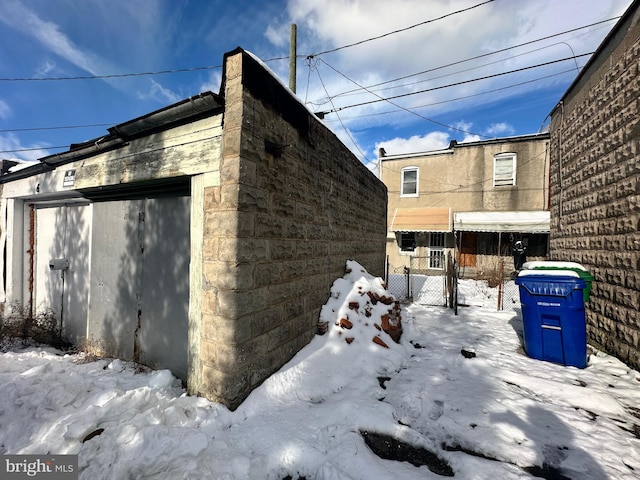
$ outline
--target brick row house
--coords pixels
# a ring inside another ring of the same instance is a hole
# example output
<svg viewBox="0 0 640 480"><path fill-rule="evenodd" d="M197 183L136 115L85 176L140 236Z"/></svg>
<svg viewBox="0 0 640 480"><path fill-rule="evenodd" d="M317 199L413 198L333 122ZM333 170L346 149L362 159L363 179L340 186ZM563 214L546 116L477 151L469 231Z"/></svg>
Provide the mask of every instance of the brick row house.
<svg viewBox="0 0 640 480"><path fill-rule="evenodd" d="M537 134L461 143L453 142L444 150L393 155L381 149L378 157L380 177L388 188L387 255L391 267L408 266L410 257L428 257L429 268L442 269L447 253L455 254L463 276L479 276L496 270L501 259L505 260L505 271L513 268L511 261L513 244L520 239L526 246L528 255L536 259L547 259L549 243L548 176L549 162L549 134Z"/></svg>
<svg viewBox="0 0 640 480"><path fill-rule="evenodd" d="M587 307L588 339L591 344L613 354L636 368L640 368L640 56L640 1L635 0L601 44L553 110L550 124L551 146L551 255L554 259L581 262L594 276L593 288Z"/></svg>

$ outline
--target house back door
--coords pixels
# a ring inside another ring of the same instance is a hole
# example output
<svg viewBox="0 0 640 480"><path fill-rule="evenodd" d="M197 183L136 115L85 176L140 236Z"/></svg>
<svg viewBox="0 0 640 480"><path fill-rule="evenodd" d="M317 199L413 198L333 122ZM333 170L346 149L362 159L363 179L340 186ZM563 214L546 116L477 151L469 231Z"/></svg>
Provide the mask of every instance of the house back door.
<svg viewBox="0 0 640 480"><path fill-rule="evenodd" d="M70 204L53 206L36 206L33 225L33 250L33 306L36 317L43 321L55 321L56 328L62 327L62 337L76 345L86 338L88 287L89 277L91 205Z"/></svg>
<svg viewBox="0 0 640 480"><path fill-rule="evenodd" d="M477 238L477 232L465 232L460 232L460 243L458 263L460 267L476 267Z"/></svg>

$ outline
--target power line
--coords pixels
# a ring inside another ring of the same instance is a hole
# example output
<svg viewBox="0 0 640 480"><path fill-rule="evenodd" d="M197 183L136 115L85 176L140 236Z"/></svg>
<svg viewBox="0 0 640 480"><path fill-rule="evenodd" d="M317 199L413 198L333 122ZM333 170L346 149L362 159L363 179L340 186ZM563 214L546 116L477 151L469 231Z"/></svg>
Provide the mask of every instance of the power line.
<svg viewBox="0 0 640 480"><path fill-rule="evenodd" d="M91 75L67 77L8 77L0 78L0 82L31 82L77 80L112 79L131 77L135 77L170 74L217 69L222 69L223 65L215 65L211 66L204 66L146 72L132 72L119 74L97 75ZM444 15L435 19L428 20L408 27L357 42L314 54L298 55L302 59L326 54L355 46L398 33L429 23L493 2L495 0L487 0L487 1L471 7ZM435 69L444 68L468 61L480 58L522 46L569 33L582 29L619 19L619 16L573 29L507 48L443 66ZM377 84L372 86L377 86L432 71L433 69ZM284 60L288 60L290 56L281 56L263 60L266 63Z"/></svg>
<svg viewBox="0 0 640 480"><path fill-rule="evenodd" d="M349 108L357 107L385 101L389 101L394 99L406 97L455 86L466 84L519 72L550 65L557 63L582 57L591 55L595 52L590 52L583 54L565 58L530 66L494 74L435 87L414 92L410 92L389 97L383 98L361 86L364 89L368 92L378 97L378 99L345 106L328 111L317 112L324 115Z"/></svg>
<svg viewBox="0 0 640 480"><path fill-rule="evenodd" d="M25 148L19 149L5 150L1 150L0 153L14 153L19 152L36 151L41 150L60 149L64 149L69 148L68 144L67 146L49 146L43 147Z"/></svg>
<svg viewBox="0 0 640 480"><path fill-rule="evenodd" d="M573 72L574 68L560 72L513 84L494 89L455 98L434 102L427 104L411 107L411 110L414 110L457 101L471 98L517 87L543 80L568 73ZM345 120L349 120L366 117L385 115L401 111L405 111L408 109L400 108L399 109L352 116L353 117L341 117ZM325 119L325 122L332 122L333 120L329 119Z"/></svg>
<svg viewBox="0 0 640 480"><path fill-rule="evenodd" d="M474 9L494 1L495 0L489 0L470 7L446 14L436 18L425 21L400 29L367 39L332 49L317 53L308 55L307 57L315 57L338 51L344 49L356 46L375 40L399 33L427 24L461 13Z"/></svg>
<svg viewBox="0 0 640 480"><path fill-rule="evenodd" d="M0 78L0 81L8 82L29 81L51 81L74 80L112 79L117 78L134 77L156 75L179 73L222 68L221 64L216 66L210 66L194 67L150 72L128 73L119 74L99 75L76 76L72 77L49 77L27 78Z"/></svg>
<svg viewBox="0 0 640 480"><path fill-rule="evenodd" d="M115 123L103 123L99 124L92 124L80 125L64 126L42 127L23 128L7 129L0 129L0 133L11 132L34 131L52 130L69 129L90 128L94 127L98 127L113 126Z"/></svg>
<svg viewBox="0 0 640 480"><path fill-rule="evenodd" d="M351 135L351 134L342 121L339 115L337 115L339 121L343 129L352 142L354 146L358 151L361 155L363 159L369 162L369 160L365 154L361 150L359 146L355 141ZM325 86L320 74L319 69L315 68L316 73L318 76L319 80L328 96L328 93ZM311 59L308 59L309 63L309 69L311 69Z"/></svg>
<svg viewBox="0 0 640 480"><path fill-rule="evenodd" d="M415 73L371 85L367 88L373 88L398 81L432 72L450 67L496 54L504 52L563 35L609 22L621 18L619 17L615 17L604 20L551 35L494 51L490 52L466 59L461 60ZM335 95L334 98L338 96L358 91L358 89L354 89ZM549 46L554 46L558 44L554 44Z"/></svg>
<svg viewBox="0 0 640 480"><path fill-rule="evenodd" d="M403 107L391 101L391 99L385 98L380 96L374 92L368 90L360 85L352 79L337 70L322 59L320 59L323 63L348 80L362 88L363 88L369 93L377 97L380 99L374 102L382 101L386 101L396 107L406 111L422 119L440 126L457 131L467 134L480 136L481 137L488 138L487 136L480 134L464 130L435 120L424 116L420 114L409 109ZM343 110L346 107L343 107L337 110Z"/></svg>

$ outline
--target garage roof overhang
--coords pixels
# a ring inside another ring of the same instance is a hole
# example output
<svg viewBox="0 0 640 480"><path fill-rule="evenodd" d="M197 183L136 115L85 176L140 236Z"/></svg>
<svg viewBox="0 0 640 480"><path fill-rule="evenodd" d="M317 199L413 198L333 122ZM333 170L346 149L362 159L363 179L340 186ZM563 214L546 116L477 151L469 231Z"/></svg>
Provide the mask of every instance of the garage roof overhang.
<svg viewBox="0 0 640 480"><path fill-rule="evenodd" d="M454 214L454 230L459 231L488 232L507 232L530 233L550 233L550 211L522 211L494 212L460 212Z"/></svg>
<svg viewBox="0 0 640 480"><path fill-rule="evenodd" d="M53 170L63 165L122 147L131 140L192 122L221 113L224 109L224 99L219 95L209 92L204 92L145 115L114 126L108 129L108 134L104 136L78 144L72 144L68 151L55 154L40 158L38 162L26 168L0 176L0 184L26 178Z"/></svg>
<svg viewBox="0 0 640 480"><path fill-rule="evenodd" d="M451 208L441 208L397 208L394 213L390 230L394 232L452 232L452 225Z"/></svg>

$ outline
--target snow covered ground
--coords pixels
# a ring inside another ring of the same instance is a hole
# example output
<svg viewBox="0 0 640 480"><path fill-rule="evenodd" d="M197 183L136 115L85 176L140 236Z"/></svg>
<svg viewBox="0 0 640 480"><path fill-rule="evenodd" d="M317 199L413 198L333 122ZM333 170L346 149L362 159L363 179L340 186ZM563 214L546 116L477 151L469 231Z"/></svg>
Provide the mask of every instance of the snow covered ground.
<svg viewBox="0 0 640 480"><path fill-rule="evenodd" d="M385 293L379 281L358 270L356 263L352 272L337 280L320 317L330 322L328 334L318 336L284 367L261 385L235 412L201 398L187 396L169 371L143 371L132 364L109 358L86 363L81 355L67 355L47 347L7 348L0 355L0 454L79 454L80 479L270 479L299 478L323 480L440 478L447 476L463 479L634 479L640 477L640 373L604 353L593 353L585 370L526 358L521 349L519 311L495 312L495 292L474 280L460 283L467 307L460 307L458 317L445 308L405 305L402 311L404 332L399 345L374 327L383 304L363 304L366 291ZM346 329L334 324L348 316L352 328ZM378 335L389 349L371 341Z"/></svg>

